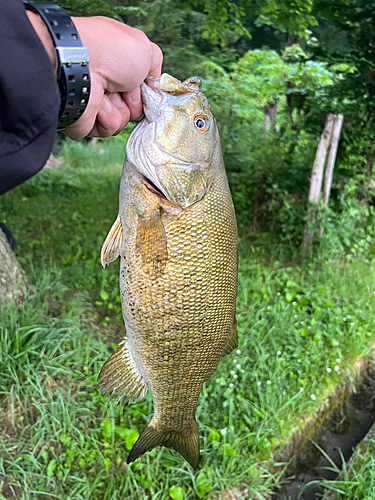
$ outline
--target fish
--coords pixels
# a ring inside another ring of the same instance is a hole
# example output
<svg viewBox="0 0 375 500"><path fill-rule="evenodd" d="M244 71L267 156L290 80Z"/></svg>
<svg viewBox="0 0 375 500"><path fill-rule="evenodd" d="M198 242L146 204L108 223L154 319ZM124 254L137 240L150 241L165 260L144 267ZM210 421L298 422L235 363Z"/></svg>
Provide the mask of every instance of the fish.
<svg viewBox="0 0 375 500"><path fill-rule="evenodd" d="M202 386L214 373L220 360L238 346L235 312L237 285L237 249L238 239L235 212L224 166L217 124L207 98L200 89L201 79L194 77L181 81L165 73L157 81L141 84L144 117L130 134L126 146L126 157L121 178L119 198L119 213L102 247L101 258L103 267L120 256L120 292L126 335L119 347L105 363L99 374L99 386L103 392L131 404L144 398L149 388L153 396L154 414L129 453L127 462L131 463L147 451L161 445L174 449L196 470L199 462L199 438L195 412Z"/></svg>

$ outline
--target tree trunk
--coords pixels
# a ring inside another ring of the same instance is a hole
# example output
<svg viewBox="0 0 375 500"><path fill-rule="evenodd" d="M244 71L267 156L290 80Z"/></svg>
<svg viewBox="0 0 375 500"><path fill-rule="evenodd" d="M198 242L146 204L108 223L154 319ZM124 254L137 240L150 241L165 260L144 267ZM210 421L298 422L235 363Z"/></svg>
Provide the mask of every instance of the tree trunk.
<svg viewBox="0 0 375 500"><path fill-rule="evenodd" d="M328 204L332 182L333 173L334 169L338 146L341 130L343 122L343 115L335 115L335 121L333 127L332 138L331 143L330 150L327 162L324 180L323 193L323 202L327 207ZM322 226L318 229L318 236L322 237L324 230Z"/></svg>
<svg viewBox="0 0 375 500"><path fill-rule="evenodd" d="M21 305L24 299L24 291L28 288L30 288L30 284L23 270L17 260L14 253L9 244L4 232L0 228L0 305L8 301L12 301L16 303L17 306Z"/></svg>
<svg viewBox="0 0 375 500"><path fill-rule="evenodd" d="M332 130L335 116L332 114L328 114L326 120L324 129L319 141L319 142L312 171L310 189L308 201L309 201L309 211L311 212L312 204L318 205L319 203L323 177L324 167L328 148L331 142ZM313 238L313 234L310 230L310 226L315 223L316 219L315 215L313 215L312 219L306 222L304 233L302 248L303 252L307 252L312 244Z"/></svg>
<svg viewBox="0 0 375 500"><path fill-rule="evenodd" d="M263 109L263 117L264 115L263 123L263 127L265 131L265 135L267 138L268 132L268 131L272 125L273 130L279 131L279 128L276 123L279 102L279 98L275 98L274 104L268 101Z"/></svg>

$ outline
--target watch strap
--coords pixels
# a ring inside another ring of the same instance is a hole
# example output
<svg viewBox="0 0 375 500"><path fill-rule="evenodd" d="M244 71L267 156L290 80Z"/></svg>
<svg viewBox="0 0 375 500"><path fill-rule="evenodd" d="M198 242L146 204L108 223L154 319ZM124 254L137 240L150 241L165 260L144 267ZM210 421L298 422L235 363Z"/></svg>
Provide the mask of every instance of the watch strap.
<svg viewBox="0 0 375 500"><path fill-rule="evenodd" d="M30 10L38 13L45 23L51 36L57 52L58 62L58 72L57 77L61 98L58 126L58 130L61 131L79 119L87 107L90 91L90 76L88 66L89 59L87 48L83 47L77 30L72 20L64 10L55 4L47 2L39 2L31 0L24 0L25 7Z"/></svg>

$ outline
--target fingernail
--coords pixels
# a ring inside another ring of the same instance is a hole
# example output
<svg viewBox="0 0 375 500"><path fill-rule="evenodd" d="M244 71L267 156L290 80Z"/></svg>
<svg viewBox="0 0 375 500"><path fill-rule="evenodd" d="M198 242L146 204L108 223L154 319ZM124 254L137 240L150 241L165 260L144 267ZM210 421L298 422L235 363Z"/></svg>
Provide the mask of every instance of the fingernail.
<svg viewBox="0 0 375 500"><path fill-rule="evenodd" d="M112 104L110 100L107 96L104 96L103 100L101 104L101 107L104 112L108 114L112 112L113 108Z"/></svg>
<svg viewBox="0 0 375 500"><path fill-rule="evenodd" d="M130 96L130 98L131 102L135 105L139 103L141 99L141 94L140 87L136 87L138 88L134 89Z"/></svg>
<svg viewBox="0 0 375 500"><path fill-rule="evenodd" d="M117 108L121 108L124 104L124 102L120 95L117 93L112 93L110 99L113 105Z"/></svg>

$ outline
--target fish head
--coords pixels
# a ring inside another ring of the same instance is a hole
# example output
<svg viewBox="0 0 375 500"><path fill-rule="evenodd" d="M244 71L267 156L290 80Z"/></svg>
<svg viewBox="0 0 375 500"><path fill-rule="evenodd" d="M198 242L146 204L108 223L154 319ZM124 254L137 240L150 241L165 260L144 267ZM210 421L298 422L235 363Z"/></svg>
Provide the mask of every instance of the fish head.
<svg viewBox="0 0 375 500"><path fill-rule="evenodd" d="M141 84L144 117L129 137L127 145L127 158L140 173L145 177L168 199L184 209L202 199L210 184L210 169L215 148L220 147L217 127L213 113L205 95L200 90L201 80L197 78L190 78L182 82L167 74L163 74L160 79L153 80L153 85Z"/></svg>

